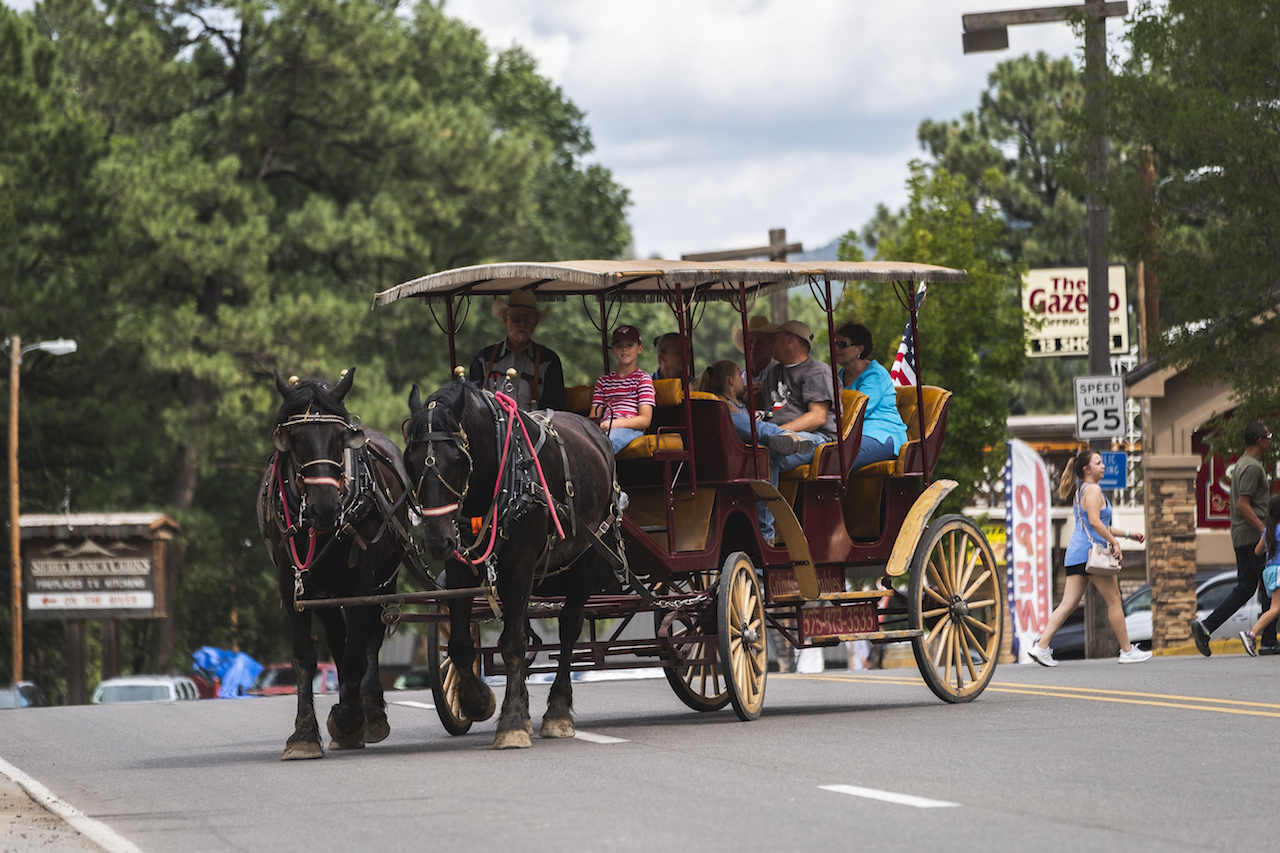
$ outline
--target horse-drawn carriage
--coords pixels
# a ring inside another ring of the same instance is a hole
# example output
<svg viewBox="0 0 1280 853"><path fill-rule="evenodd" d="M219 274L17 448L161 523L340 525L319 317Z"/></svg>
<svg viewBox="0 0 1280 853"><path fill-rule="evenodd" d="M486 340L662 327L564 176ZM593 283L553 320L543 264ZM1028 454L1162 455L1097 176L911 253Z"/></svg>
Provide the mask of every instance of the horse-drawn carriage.
<svg viewBox="0 0 1280 853"><path fill-rule="evenodd" d="M960 515L933 516L956 482L932 477L944 437L950 392L922 384L896 390L908 438L895 459L852 470L861 438L866 396L833 385L838 440L817 447L811 463L785 473L771 486L764 442L740 440L724 400L692 389L691 375L656 382L654 414L647 432L614 456L595 424L572 414L530 415L460 379L421 402L415 391L405 437L408 489L420 506L427 545L448 564L443 582L420 594L385 591L353 598L316 597L297 584L298 610L357 604L382 607L384 622L426 621L435 706L447 730L458 735L495 710L480 674L526 675L535 652L550 652L557 674L543 736L571 735L569 674L577 670L661 666L677 697L694 710L713 711L731 704L742 720L756 719L765 699L767 626L798 648L831 646L847 640L909 641L925 684L946 702L966 702L980 694L992 677L1001 640L1003 591L994 556L978 526ZM778 289L807 285L826 314L828 341L834 340L833 289L840 282L881 282L895 287L915 328L918 283L963 283L964 271L908 263L703 263L659 261L573 261L472 266L429 275L377 294L374 308L412 297L429 302L448 338L450 364L459 364L453 343L463 302L530 290L542 301L581 300L600 327L607 371L608 321L620 303L661 301L670 307L690 366L691 343L702 302L731 304L747 340L749 315L757 298ZM496 745L527 745L530 728L523 677L510 678ZM560 618L560 643L547 643L526 633L529 618ZM505 630L497 646L481 646L478 623L501 616ZM775 540L764 539L756 518L760 501L772 510ZM653 629L637 639L629 626L651 620Z"/></svg>

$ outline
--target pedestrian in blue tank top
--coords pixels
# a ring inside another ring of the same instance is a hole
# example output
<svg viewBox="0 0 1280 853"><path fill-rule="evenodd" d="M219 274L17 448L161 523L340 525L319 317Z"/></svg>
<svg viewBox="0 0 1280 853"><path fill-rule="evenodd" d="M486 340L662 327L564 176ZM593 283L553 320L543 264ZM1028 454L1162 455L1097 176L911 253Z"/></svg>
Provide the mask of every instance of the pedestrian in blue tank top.
<svg viewBox="0 0 1280 853"><path fill-rule="evenodd" d="M1101 455L1095 451L1085 451L1077 455L1064 472L1059 487L1059 496L1064 499L1075 493L1074 529L1064 559L1066 577L1062 601L1050 616L1044 633L1032 646L1027 654L1040 665L1051 667L1058 665L1048 644L1069 615L1076 609L1091 580L1106 603L1109 622L1122 648L1118 663L1135 663L1147 660L1153 655L1129 642L1116 575L1089 575L1086 571L1086 560L1090 545L1094 542L1106 545L1117 559L1123 559L1117 536L1142 542L1145 535L1111 527L1112 507L1098 484L1106 472Z"/></svg>

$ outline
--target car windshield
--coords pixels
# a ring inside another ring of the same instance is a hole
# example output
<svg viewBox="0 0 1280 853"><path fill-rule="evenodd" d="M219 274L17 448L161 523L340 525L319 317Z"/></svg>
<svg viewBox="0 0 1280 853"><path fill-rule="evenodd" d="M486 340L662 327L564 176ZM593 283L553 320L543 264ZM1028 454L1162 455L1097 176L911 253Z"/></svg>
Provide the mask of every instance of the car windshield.
<svg viewBox="0 0 1280 853"><path fill-rule="evenodd" d="M1124 606L1124 612L1126 616L1139 612L1150 612L1152 606L1151 589L1146 589L1134 595Z"/></svg>
<svg viewBox="0 0 1280 853"><path fill-rule="evenodd" d="M164 685L109 685L101 689L99 701L104 704L130 703L137 702L158 702L167 701L171 698L168 687Z"/></svg>
<svg viewBox="0 0 1280 853"><path fill-rule="evenodd" d="M294 687L294 675L292 667L266 669L262 672L254 686L259 688L272 687Z"/></svg>
<svg viewBox="0 0 1280 853"><path fill-rule="evenodd" d="M1210 585L1199 592L1197 598L1197 610L1215 610L1222 602L1235 584L1234 580L1230 579Z"/></svg>

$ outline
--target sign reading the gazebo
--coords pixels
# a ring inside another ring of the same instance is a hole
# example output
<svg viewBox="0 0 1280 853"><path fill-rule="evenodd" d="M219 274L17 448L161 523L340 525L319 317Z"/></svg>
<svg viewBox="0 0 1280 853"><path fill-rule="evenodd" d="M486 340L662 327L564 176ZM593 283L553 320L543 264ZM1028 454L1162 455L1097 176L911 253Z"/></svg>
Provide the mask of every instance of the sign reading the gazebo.
<svg viewBox="0 0 1280 853"><path fill-rule="evenodd" d="M114 618L121 616L150 616L156 607L152 543L148 540L83 538L77 539L32 541L27 544L25 566L27 576L25 584L27 619L56 619L90 615ZM73 615L67 611L83 611Z"/></svg>

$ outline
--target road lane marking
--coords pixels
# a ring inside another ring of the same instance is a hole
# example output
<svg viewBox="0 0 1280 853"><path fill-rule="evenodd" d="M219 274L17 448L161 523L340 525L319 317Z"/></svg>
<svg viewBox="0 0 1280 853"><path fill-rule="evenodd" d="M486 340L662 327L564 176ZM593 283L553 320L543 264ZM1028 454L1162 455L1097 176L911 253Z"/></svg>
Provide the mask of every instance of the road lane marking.
<svg viewBox="0 0 1280 853"><path fill-rule="evenodd" d="M848 785L839 784L818 786L820 789L864 798L921 808L938 808L961 807L959 803L929 799L922 797Z"/></svg>
<svg viewBox="0 0 1280 853"><path fill-rule="evenodd" d="M591 743L602 744L625 743L630 741L624 739L576 730L574 737Z"/></svg>
<svg viewBox="0 0 1280 853"><path fill-rule="evenodd" d="M117 833L105 824L89 817L55 795L45 786L27 774L0 758L0 771L26 790L34 800L50 811L56 814L84 836L110 853L143 853L138 847Z"/></svg>
<svg viewBox="0 0 1280 853"><path fill-rule="evenodd" d="M427 710L434 710L435 708L434 704L414 701L402 700L404 701L394 701L393 704L409 707Z"/></svg>
<svg viewBox="0 0 1280 853"><path fill-rule="evenodd" d="M1280 705L1227 699L1093 688L1022 684L994 681L985 689L994 692L1086 700L1214 712L1231 714L1280 718ZM852 683L860 680L877 683L924 686L922 679L908 676L843 676L789 675L794 678ZM1214 707L1217 705L1239 707Z"/></svg>

